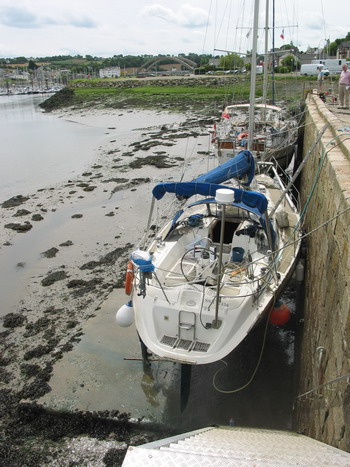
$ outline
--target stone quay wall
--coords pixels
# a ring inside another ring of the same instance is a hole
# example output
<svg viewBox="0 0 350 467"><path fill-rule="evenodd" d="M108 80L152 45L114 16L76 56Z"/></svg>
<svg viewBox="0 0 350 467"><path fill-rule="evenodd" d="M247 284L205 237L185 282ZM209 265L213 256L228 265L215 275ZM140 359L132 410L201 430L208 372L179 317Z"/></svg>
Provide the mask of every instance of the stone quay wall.
<svg viewBox="0 0 350 467"><path fill-rule="evenodd" d="M246 75L240 77L229 75L220 75L216 76L204 75L192 75L190 76L155 77L135 78L130 78L86 80L87 79L76 80L69 85L69 87L78 88L88 87L115 88L130 88L150 86L157 86L161 87L172 86L184 86L188 87L195 86L221 86L232 85L241 81L246 82L247 80Z"/></svg>
<svg viewBox="0 0 350 467"><path fill-rule="evenodd" d="M350 451L350 376L350 333L350 257L349 253L350 227L350 114L340 121L336 115L332 113L317 95L309 95L306 101L306 113L303 158L308 154L327 121L329 125L307 162L302 172L301 189L301 207L308 206L305 222L305 229L307 233L315 231L306 238L305 283L305 299L303 323L301 327L300 368L295 410L296 431L346 451Z"/></svg>

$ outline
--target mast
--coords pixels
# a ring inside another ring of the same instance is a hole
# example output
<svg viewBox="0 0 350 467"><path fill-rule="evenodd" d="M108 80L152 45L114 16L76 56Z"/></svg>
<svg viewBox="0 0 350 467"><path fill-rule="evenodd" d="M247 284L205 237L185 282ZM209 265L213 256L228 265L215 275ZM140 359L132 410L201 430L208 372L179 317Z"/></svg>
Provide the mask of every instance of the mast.
<svg viewBox="0 0 350 467"><path fill-rule="evenodd" d="M275 55L275 6L275 0L272 0L273 8L272 28L272 104L275 104L275 86L274 75Z"/></svg>
<svg viewBox="0 0 350 467"><path fill-rule="evenodd" d="M265 42L264 63L263 88L263 103L265 106L262 111L262 119L265 120L266 114L267 93L267 89L268 67L269 60L268 49L268 39L269 9L269 0L266 0L266 6L265 27Z"/></svg>
<svg viewBox="0 0 350 467"><path fill-rule="evenodd" d="M258 25L259 4L259 0L254 0L254 13L253 36L252 54L251 61L251 71L250 94L249 119L248 140L248 150L252 149L253 136L254 130L254 122L255 100L255 96L256 74L256 65L257 47Z"/></svg>

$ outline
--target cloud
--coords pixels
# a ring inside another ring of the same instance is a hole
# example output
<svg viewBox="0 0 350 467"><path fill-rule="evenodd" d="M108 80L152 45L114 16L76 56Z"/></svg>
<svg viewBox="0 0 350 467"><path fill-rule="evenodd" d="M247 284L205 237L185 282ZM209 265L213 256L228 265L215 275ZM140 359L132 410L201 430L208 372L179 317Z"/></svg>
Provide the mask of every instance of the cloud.
<svg viewBox="0 0 350 467"><path fill-rule="evenodd" d="M183 4L176 12L159 4L155 4L144 7L141 12L141 16L157 17L166 21L170 23L176 24L185 27L190 28L194 28L206 26L208 20L208 16L207 12L203 9L198 7L194 7L188 4Z"/></svg>
<svg viewBox="0 0 350 467"><path fill-rule="evenodd" d="M34 15L29 11L24 8L10 7L6 7L2 9L0 19L1 23L6 26L18 28L35 28L40 27L40 22L38 17Z"/></svg>
<svg viewBox="0 0 350 467"><path fill-rule="evenodd" d="M310 16L306 15L305 16L306 19L303 26L305 27L308 32L317 31L323 30L324 26L324 22L321 14L317 12L311 15Z"/></svg>
<svg viewBox="0 0 350 467"><path fill-rule="evenodd" d="M94 20L86 16L58 20L51 17L39 16L32 13L25 8L13 7L3 7L0 12L0 23L11 28L31 29L40 28L50 25L62 25L71 26L79 28L94 28L98 25Z"/></svg>
<svg viewBox="0 0 350 467"><path fill-rule="evenodd" d="M76 27L81 28L95 28L97 27L97 23L93 20L91 18L85 17L80 17L82 18L78 18L72 19L66 23L65 24Z"/></svg>

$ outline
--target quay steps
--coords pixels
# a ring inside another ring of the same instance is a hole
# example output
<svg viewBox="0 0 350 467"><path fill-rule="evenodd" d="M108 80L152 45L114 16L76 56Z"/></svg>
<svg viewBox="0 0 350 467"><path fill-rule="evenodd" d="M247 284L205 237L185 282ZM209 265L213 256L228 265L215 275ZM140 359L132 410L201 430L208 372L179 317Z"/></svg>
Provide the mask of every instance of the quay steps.
<svg viewBox="0 0 350 467"><path fill-rule="evenodd" d="M350 466L350 454L308 437L291 432L233 427L209 427L135 447L129 447L122 466L127 467L231 467L239 466L243 467L263 466L276 467L282 466L323 467Z"/></svg>

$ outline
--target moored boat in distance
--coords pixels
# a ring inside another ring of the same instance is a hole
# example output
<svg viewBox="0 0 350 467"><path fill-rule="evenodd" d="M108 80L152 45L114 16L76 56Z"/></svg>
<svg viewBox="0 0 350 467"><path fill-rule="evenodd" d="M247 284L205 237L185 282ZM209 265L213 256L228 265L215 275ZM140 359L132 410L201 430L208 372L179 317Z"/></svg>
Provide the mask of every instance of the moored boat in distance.
<svg viewBox="0 0 350 467"><path fill-rule="evenodd" d="M280 167L285 168L287 167L294 153L298 135L298 128L297 121L279 106L266 104L254 104L254 124L252 141L250 150L258 160L265 161L275 160ZM239 153L242 149L247 147L249 135L249 117L250 103L227 105L222 113L220 120L215 126L214 130L213 139L217 152L220 161L225 161Z"/></svg>
<svg viewBox="0 0 350 467"><path fill-rule="evenodd" d="M262 316L269 312L292 272L296 262L300 245L300 235L299 214L290 194L285 188L272 163L255 163L250 151L243 151L233 159L190 182L159 183L153 189L153 201L145 239L140 244L140 248L131 253L127 276L127 293L131 293L130 302L117 312L117 321L122 325L130 325L134 316L136 328L142 342L154 354L162 358L189 364L206 364L222 359L237 347ZM153 222L153 205L157 201L170 196L176 201L177 208L169 218Z"/></svg>

